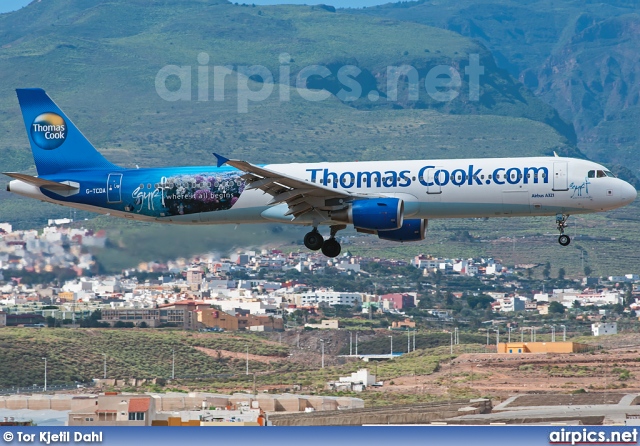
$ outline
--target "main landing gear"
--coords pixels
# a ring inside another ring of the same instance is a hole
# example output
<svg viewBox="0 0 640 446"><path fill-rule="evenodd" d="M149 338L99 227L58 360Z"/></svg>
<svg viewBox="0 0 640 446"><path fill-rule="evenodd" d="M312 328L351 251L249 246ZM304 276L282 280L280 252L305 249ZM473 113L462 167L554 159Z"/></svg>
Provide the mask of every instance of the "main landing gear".
<svg viewBox="0 0 640 446"><path fill-rule="evenodd" d="M569 215L561 214L557 214L556 217L557 228L560 233L558 240L559 244L563 246L568 246L571 241L570 237L563 233L567 225L567 220L569 217Z"/></svg>
<svg viewBox="0 0 640 446"><path fill-rule="evenodd" d="M336 233L340 230L345 229L347 225L334 225L330 227L330 237L325 241L315 226L313 230L306 234L304 238L304 243L307 248L314 251L321 250L324 255L331 258L337 257L341 251L341 245L335 238Z"/></svg>

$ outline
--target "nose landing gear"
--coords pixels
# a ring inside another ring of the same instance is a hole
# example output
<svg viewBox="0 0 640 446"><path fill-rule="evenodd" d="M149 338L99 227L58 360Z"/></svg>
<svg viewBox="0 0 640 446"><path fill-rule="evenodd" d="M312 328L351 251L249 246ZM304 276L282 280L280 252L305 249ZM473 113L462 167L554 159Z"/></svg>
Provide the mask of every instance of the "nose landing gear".
<svg viewBox="0 0 640 446"><path fill-rule="evenodd" d="M569 217L569 215L561 214L557 214L556 217L557 228L560 233L558 240L559 244L563 246L568 246L571 241L570 237L563 233L567 225L567 220Z"/></svg>

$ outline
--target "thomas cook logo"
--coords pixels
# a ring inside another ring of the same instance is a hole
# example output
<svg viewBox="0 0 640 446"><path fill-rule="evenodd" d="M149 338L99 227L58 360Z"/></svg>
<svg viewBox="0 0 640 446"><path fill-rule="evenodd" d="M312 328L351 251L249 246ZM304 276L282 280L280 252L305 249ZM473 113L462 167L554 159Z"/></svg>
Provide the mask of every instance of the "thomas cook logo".
<svg viewBox="0 0 640 446"><path fill-rule="evenodd" d="M34 143L39 147L46 150L52 150L57 148L65 142L67 135L67 125L64 119L56 113L45 113L36 117L31 126L31 136Z"/></svg>

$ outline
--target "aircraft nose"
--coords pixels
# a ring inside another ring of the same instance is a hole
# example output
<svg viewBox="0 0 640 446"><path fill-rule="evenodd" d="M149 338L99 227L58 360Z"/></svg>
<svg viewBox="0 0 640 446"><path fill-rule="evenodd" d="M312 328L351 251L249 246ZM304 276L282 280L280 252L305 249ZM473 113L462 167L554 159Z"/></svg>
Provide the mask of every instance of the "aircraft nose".
<svg viewBox="0 0 640 446"><path fill-rule="evenodd" d="M626 182L622 182L625 183L622 185L621 192L621 197L622 201L626 204L632 203L637 197L637 192L634 186Z"/></svg>

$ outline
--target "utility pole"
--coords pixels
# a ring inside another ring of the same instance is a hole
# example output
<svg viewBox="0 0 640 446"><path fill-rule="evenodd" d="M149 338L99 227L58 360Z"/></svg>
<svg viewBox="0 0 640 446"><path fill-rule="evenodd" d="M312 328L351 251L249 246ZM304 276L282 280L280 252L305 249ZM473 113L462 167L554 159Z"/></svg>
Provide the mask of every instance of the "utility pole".
<svg viewBox="0 0 640 446"><path fill-rule="evenodd" d="M324 340L322 339L320 340L321 344L321 368L324 368Z"/></svg>
<svg viewBox="0 0 640 446"><path fill-rule="evenodd" d="M563 342L566 342L566 326L564 325L560 325L563 329Z"/></svg>
<svg viewBox="0 0 640 446"><path fill-rule="evenodd" d="M417 350L416 349L416 331L418 330L414 330L413 333L413 351Z"/></svg>
<svg viewBox="0 0 640 446"><path fill-rule="evenodd" d="M407 353L409 353L411 352L411 348L410 341L411 341L410 336L410 331L408 326L407 328Z"/></svg>
<svg viewBox="0 0 640 446"><path fill-rule="evenodd" d="M249 360L248 354L249 347L247 343L246 348L246 375L249 375Z"/></svg>
<svg viewBox="0 0 640 446"><path fill-rule="evenodd" d="M175 379L175 349L172 349L172 379Z"/></svg>
<svg viewBox="0 0 640 446"><path fill-rule="evenodd" d="M551 342L555 342L555 326L551 326L552 336L551 336L552 338Z"/></svg>
<svg viewBox="0 0 640 446"><path fill-rule="evenodd" d="M494 330L496 331L496 353L498 353L499 345L499 329Z"/></svg>
<svg viewBox="0 0 640 446"><path fill-rule="evenodd" d="M387 336L390 338L390 358L394 357L393 356L393 336L391 335Z"/></svg>
<svg viewBox="0 0 640 446"><path fill-rule="evenodd" d="M103 378L106 379L107 377L107 364L106 359L107 357L105 353L103 353L104 361L104 371Z"/></svg>
<svg viewBox="0 0 640 446"><path fill-rule="evenodd" d="M512 327L508 327L508 343L512 342L510 340L510 336L512 329Z"/></svg>
<svg viewBox="0 0 640 446"><path fill-rule="evenodd" d="M41 358L44 360L44 390L46 393L47 389L47 358L45 357Z"/></svg>

